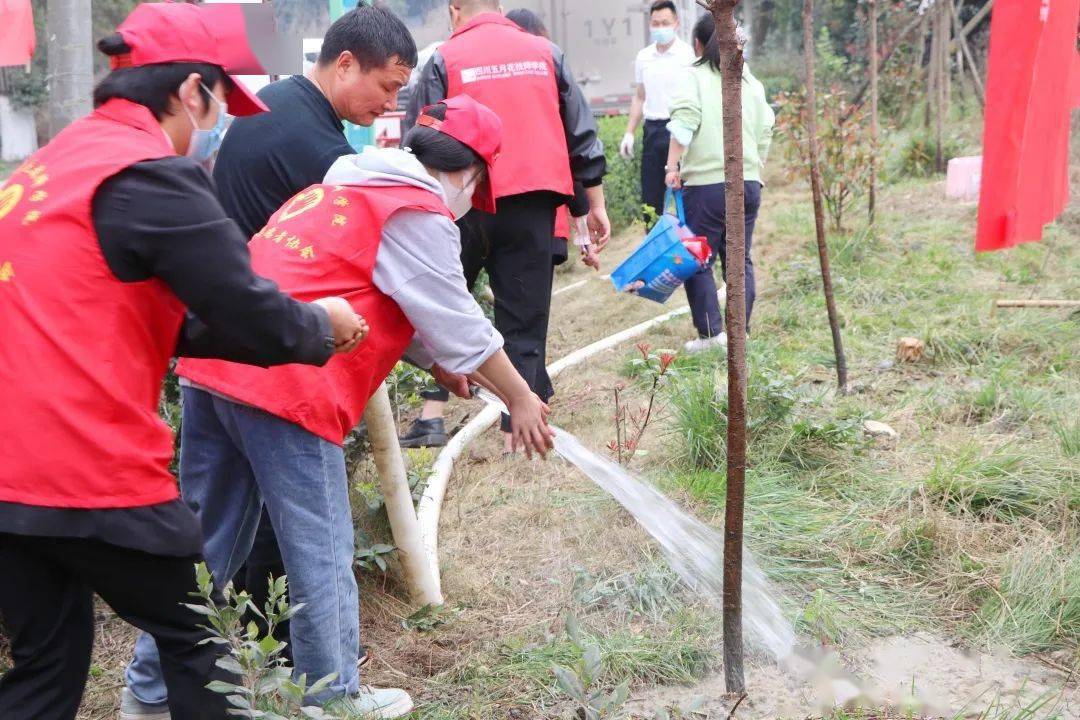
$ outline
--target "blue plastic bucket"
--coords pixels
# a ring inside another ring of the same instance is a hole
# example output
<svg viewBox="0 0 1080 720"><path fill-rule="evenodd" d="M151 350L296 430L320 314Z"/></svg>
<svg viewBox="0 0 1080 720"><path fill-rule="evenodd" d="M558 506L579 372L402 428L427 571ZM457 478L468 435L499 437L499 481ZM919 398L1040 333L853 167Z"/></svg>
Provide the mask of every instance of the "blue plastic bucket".
<svg viewBox="0 0 1080 720"><path fill-rule="evenodd" d="M644 282L644 287L637 291L638 295L662 304L689 278L700 270L701 262L683 245L683 238L692 234L685 227L681 193L676 192L674 196L677 216L665 213L650 231L640 246L610 274L615 290L620 291L637 282ZM673 194L669 191L664 203L666 207Z"/></svg>

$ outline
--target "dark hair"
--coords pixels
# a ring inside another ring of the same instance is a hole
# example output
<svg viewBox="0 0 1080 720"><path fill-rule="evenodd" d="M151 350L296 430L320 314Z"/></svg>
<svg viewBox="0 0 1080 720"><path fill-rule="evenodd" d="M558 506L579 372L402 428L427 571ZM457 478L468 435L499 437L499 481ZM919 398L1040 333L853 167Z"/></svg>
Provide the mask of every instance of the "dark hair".
<svg viewBox="0 0 1080 720"><path fill-rule="evenodd" d="M168 114L170 98L177 97L178 87L194 72L201 76L203 85L212 90L222 81L229 89L233 85L222 69L216 65L201 63L163 63L112 70L93 90L93 107L98 107L112 99L124 99L147 107L158 121ZM99 50L110 57L130 53L131 49L119 33L104 37L98 44ZM210 103L209 91L199 87L204 103Z"/></svg>
<svg viewBox="0 0 1080 720"><path fill-rule="evenodd" d="M526 9L515 9L507 13L506 17L517 25L523 30L533 35L549 38L549 33L543 22L537 14L530 10Z"/></svg>
<svg viewBox="0 0 1080 720"><path fill-rule="evenodd" d="M650 7L650 16L655 13L664 10L669 10L678 17L678 10L673 0L655 0Z"/></svg>
<svg viewBox="0 0 1080 720"><path fill-rule="evenodd" d="M446 134L426 126L417 125L406 134L402 144L426 167L443 172L453 172L479 165L486 168L484 160L470 147ZM425 114L438 120L445 120L447 108L443 102L429 108Z"/></svg>
<svg viewBox="0 0 1080 720"><path fill-rule="evenodd" d="M705 14L696 23L693 30L693 37L704 49L702 56L694 63L699 66L708 64L713 71L717 72L721 71L719 40L715 31L715 20L711 14Z"/></svg>
<svg viewBox="0 0 1080 720"><path fill-rule="evenodd" d="M319 57L318 64L325 66L335 61L343 52L348 51L355 57L362 70L369 71L382 67L393 61L397 64L415 68L418 61L418 54L414 39L404 23L390 11L383 8L361 5L346 13L331 25L324 38Z"/></svg>

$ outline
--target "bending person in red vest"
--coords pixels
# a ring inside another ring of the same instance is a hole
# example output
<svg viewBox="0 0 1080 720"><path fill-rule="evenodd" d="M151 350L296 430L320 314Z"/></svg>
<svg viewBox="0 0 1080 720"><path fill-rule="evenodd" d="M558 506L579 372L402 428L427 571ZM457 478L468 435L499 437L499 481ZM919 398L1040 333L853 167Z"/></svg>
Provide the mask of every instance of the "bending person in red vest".
<svg viewBox="0 0 1080 720"><path fill-rule="evenodd" d="M99 595L116 613L158 640L174 720L226 718L226 698L205 688L222 671L215 666L221 646L206 643L205 619L185 606L196 587L194 565L201 560L202 540L198 520L181 498L169 468L174 438L157 411L169 359L179 353L272 365L286 363L326 364L336 348L351 349L365 328L346 301L337 296L318 305L294 301L252 271L246 240L218 203L203 163L211 157L227 119L226 108L241 116L266 109L225 72L253 72L239 58L252 56L241 31L208 19L201 7L183 3L138 6L113 35L99 43L115 68L94 91L95 111L71 125L22 165L0 189L0 568L0 614L12 647L13 667L0 677L0 717L68 720L76 717L90 662L95 620L93 594Z"/></svg>
<svg viewBox="0 0 1080 720"><path fill-rule="evenodd" d="M479 202L461 226L466 253L465 276L473 280L486 267L495 299L495 324L506 340L506 350L517 369L546 402L552 395L545 368L552 283L552 251L556 208L572 200L575 180L584 186L589 206L587 224L597 249L601 249L611 235L602 185L607 165L592 112L558 48L546 38L531 35L501 14L498 0L451 0L449 6L454 32L425 67L411 99L405 125L409 128L423 106L465 94L488 106L502 119L505 130L502 153L492 175L497 203ZM446 442L439 397L433 397L418 421L402 441L409 446ZM503 418L507 452L511 449L510 418Z"/></svg>
<svg viewBox="0 0 1080 720"><path fill-rule="evenodd" d="M543 455L551 445L546 406L529 388L503 351L503 341L466 289L460 258L460 237L453 221L471 209L475 196L491 202L489 171L501 142L502 126L496 114L464 95L427 109L404 142L411 152L389 149L342 157L330 169L323 183L302 191L282 207L250 242L254 267L299 299L340 292L365 317L380 318L359 350L320 369L293 366L265 369L217 361L183 359L179 366L184 404L180 469L184 497L198 509L206 539L205 556L216 577L230 579L247 557L265 503L283 555L293 602L304 604L290 625L295 671L313 680L337 673L329 687L306 700L350 717L390 718L409 713L413 704L405 691L361 686L358 673L359 605L353 568L354 542L343 441L361 418L367 401L404 354L425 368L438 363L463 397L468 395L467 375L501 395L513 413L515 442ZM154 672L152 655L141 641L130 673Z"/></svg>

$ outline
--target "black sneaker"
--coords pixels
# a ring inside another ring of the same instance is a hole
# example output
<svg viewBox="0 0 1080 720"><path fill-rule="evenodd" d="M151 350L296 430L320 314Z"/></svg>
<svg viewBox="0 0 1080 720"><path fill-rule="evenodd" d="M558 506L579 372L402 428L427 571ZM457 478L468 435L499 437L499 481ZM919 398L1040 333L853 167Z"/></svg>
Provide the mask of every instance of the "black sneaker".
<svg viewBox="0 0 1080 720"><path fill-rule="evenodd" d="M439 418L426 420L416 419L405 434L399 438L400 447L407 448L443 447L447 444L448 438L443 419Z"/></svg>

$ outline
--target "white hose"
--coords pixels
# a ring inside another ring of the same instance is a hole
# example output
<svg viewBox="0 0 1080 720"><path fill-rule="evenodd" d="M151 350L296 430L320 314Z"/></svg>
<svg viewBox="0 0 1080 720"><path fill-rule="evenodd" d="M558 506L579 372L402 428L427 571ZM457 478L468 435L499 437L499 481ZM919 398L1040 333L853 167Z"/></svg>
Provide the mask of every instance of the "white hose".
<svg viewBox="0 0 1080 720"><path fill-rule="evenodd" d="M469 443L492 425L501 416L498 408L488 405L453 437L437 458L417 512L421 537L431 572L435 579L437 589L441 594L441 578L438 554L438 531L442 505L455 462ZM577 350L547 367L548 374L553 379L563 371L580 363L594 355L612 348L645 333L656 326L687 314L691 309L687 306L661 315L612 335ZM574 284L562 289L567 290L578 285Z"/></svg>

